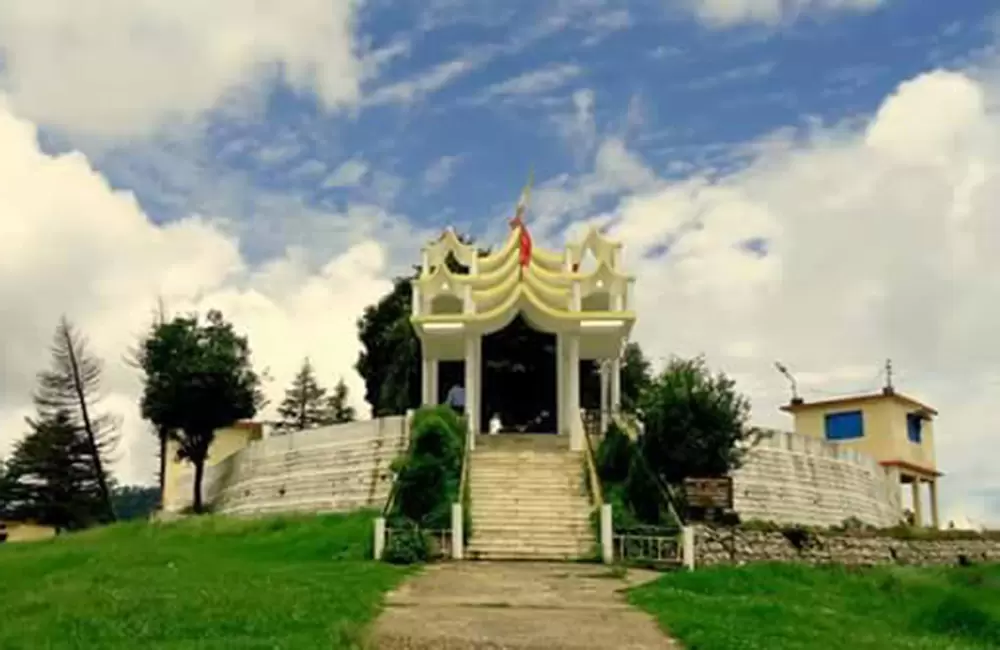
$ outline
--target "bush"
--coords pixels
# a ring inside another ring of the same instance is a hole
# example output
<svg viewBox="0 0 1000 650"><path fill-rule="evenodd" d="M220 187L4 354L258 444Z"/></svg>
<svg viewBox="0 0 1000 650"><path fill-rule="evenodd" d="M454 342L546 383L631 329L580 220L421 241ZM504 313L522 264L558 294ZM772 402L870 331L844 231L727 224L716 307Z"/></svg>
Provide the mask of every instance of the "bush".
<svg viewBox="0 0 1000 650"><path fill-rule="evenodd" d="M420 410L414 415L409 453L393 465L398 470L396 496L392 516L401 516L421 527L435 529L449 528L450 524L450 505L461 497L458 493L464 445L463 422L449 407L433 407Z"/></svg>
<svg viewBox="0 0 1000 650"><path fill-rule="evenodd" d="M401 520L393 523L397 526L392 528L392 532L385 549L383 559L388 562L395 564L412 564L426 562L430 554L430 538L411 521Z"/></svg>
<svg viewBox="0 0 1000 650"><path fill-rule="evenodd" d="M616 423L612 422L598 448L596 455L597 472L603 484L620 484L626 480L634 451L634 446L632 441Z"/></svg>

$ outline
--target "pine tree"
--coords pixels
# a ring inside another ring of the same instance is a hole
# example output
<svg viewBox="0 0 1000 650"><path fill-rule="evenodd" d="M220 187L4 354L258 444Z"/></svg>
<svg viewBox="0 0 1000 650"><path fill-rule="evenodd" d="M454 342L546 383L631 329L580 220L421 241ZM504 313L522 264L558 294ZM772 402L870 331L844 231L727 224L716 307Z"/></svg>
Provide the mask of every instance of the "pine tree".
<svg viewBox="0 0 1000 650"><path fill-rule="evenodd" d="M4 479L9 515L15 518L29 520L61 530L72 530L107 521L109 514L101 488L110 482L108 476L96 477L94 471L92 448L86 434L73 420L74 416L69 411L63 410L30 422L32 431L17 444L7 465Z"/></svg>
<svg viewBox="0 0 1000 650"><path fill-rule="evenodd" d="M67 424L84 433L93 478L97 482L109 520L115 520L111 494L107 479L107 467L118 441L117 431L118 422L112 415L95 413L94 407L101 397L102 362L88 352L86 339L76 331L67 318L63 317L57 326L51 349L52 363L50 369L39 374L39 386L34 398L40 421L56 422L65 417Z"/></svg>
<svg viewBox="0 0 1000 650"><path fill-rule="evenodd" d="M290 388L286 390L285 397L278 409L280 420L278 429L282 431L299 431L329 424L330 420L327 411L326 389L322 388L318 383L310 360L306 358L295 377Z"/></svg>
<svg viewBox="0 0 1000 650"><path fill-rule="evenodd" d="M354 408L347 403L348 395L349 391L342 377L340 378L334 388L334 393L327 399L327 420L332 424L352 422L356 419L356 413Z"/></svg>

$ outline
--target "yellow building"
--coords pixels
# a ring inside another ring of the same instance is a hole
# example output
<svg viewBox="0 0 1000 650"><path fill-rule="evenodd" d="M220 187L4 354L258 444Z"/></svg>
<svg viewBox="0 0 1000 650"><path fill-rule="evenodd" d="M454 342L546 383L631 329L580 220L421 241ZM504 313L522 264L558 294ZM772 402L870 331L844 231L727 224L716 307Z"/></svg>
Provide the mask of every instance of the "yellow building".
<svg viewBox="0 0 1000 650"><path fill-rule="evenodd" d="M796 399L781 409L792 414L796 432L848 448L872 457L883 466L897 468L902 484L910 484L916 525L924 525L920 486L925 484L929 486L930 522L935 529L939 527L937 479L943 474L936 468L933 419L938 415L936 410L918 401L887 388L881 393L852 396L811 402Z"/></svg>

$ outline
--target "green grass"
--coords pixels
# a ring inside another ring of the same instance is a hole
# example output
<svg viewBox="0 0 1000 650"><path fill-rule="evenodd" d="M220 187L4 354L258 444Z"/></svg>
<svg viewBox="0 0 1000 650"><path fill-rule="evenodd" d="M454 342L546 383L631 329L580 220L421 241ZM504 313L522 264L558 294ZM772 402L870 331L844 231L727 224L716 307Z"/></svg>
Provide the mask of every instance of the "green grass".
<svg viewBox="0 0 1000 650"><path fill-rule="evenodd" d="M383 594L403 578L407 570L371 561L372 515L355 515L244 520L210 516L168 524L123 524L62 537L51 541L0 546L0 648L7 650L101 649L106 650L302 649L359 647L366 625L377 615Z"/></svg>
<svg viewBox="0 0 1000 650"><path fill-rule="evenodd" d="M792 565L759 564L736 568L716 568L672 574L630 592L629 601L652 614L666 630L689 650L808 650L842 648L853 650L964 650L1000 648L1000 566L858 569L835 567L814 568Z"/></svg>

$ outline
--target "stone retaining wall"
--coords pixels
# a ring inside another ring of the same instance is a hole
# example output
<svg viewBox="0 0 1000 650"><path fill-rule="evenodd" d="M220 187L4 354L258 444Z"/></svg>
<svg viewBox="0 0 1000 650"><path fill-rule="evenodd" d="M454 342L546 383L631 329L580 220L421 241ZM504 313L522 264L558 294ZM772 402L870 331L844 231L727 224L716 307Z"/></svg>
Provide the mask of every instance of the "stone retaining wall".
<svg viewBox="0 0 1000 650"><path fill-rule="evenodd" d="M867 524L881 528L890 527L899 523L903 515L898 472L891 468L884 468L872 458L829 442L790 432L772 431L750 453L743 467L733 473L735 508L744 520L759 520L820 526L838 525L848 518L855 518Z"/></svg>
<svg viewBox="0 0 1000 650"><path fill-rule="evenodd" d="M382 508L389 494L392 482L391 462L407 448L409 431L407 416L395 416L318 428L259 440L206 468L203 484L203 499L218 512L239 515L293 512L339 512L365 507ZM173 493L180 496L173 502L164 504L164 511L178 512L191 504L192 467L188 466L174 478L178 485Z"/></svg>
<svg viewBox="0 0 1000 650"><path fill-rule="evenodd" d="M695 566L707 566L768 561L799 562L816 564L873 565L908 564L913 565L940 565L957 564L962 557L971 562L1000 562L1000 534L977 536L970 532L967 539L901 539L892 537L883 532L847 532L815 531L791 528L771 531L696 527L694 531L695 539Z"/></svg>

